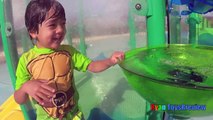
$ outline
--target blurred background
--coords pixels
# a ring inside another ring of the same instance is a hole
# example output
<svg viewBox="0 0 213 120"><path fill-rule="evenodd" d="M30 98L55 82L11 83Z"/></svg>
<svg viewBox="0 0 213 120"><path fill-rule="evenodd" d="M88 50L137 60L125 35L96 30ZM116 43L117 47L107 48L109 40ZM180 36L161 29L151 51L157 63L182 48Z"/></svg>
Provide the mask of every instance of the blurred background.
<svg viewBox="0 0 213 120"><path fill-rule="evenodd" d="M143 9L151 11L147 8L148 4L142 5L142 9L136 10L137 7L135 3L147 3L148 0L92 0L88 1L78 0L58 0L65 8L67 23L67 34L62 44L69 44L73 46L93 60L99 60L109 57L115 51L126 51L137 48L146 47L148 46L147 36L147 19L149 19L149 12L143 12ZM109 120L113 119L118 120L141 120L147 118L146 113L146 102L128 83L122 71L118 65L98 74L88 72L84 73L75 71L75 75L76 85L80 94L80 105L87 119L100 119ZM0 3L4 9L4 23L6 28L6 32L1 31L0 44L0 104L3 104L14 92L13 88L14 80L11 74L15 71L19 56L28 50L33 46L25 27L24 21L24 17L26 6L29 2L29 0L2 0ZM165 24L159 23L163 25L162 33L165 38L164 44L192 44L213 45L213 14L208 7L203 7L206 9L199 9L196 7L198 3L191 7L187 3L180 2L181 0L160 0L166 9L162 11L164 12L163 20L165 20ZM10 55L10 61L6 64L6 51L3 50L2 35L6 35L8 43ZM7 66L12 60L11 67ZM150 31L148 35L152 35ZM155 31L154 26L152 31ZM158 37L153 33L153 36ZM2 16L0 16L2 21Z"/></svg>

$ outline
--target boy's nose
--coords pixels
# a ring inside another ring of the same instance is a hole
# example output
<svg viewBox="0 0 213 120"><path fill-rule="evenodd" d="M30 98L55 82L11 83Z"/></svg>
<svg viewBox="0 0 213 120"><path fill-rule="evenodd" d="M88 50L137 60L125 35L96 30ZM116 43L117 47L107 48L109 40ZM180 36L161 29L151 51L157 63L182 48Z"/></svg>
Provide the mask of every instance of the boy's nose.
<svg viewBox="0 0 213 120"><path fill-rule="evenodd" d="M57 33L61 33L65 31L65 27L61 25L57 25L56 32Z"/></svg>

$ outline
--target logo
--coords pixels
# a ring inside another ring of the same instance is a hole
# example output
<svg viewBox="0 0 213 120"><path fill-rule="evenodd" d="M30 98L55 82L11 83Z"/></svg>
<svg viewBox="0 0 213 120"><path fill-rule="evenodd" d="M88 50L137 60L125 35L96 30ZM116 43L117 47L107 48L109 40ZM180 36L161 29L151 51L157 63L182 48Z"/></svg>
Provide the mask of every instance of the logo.
<svg viewBox="0 0 213 120"><path fill-rule="evenodd" d="M154 111L166 111L164 110L171 111L181 111L186 110L201 111L206 110L206 105L200 105L196 104L192 105L182 104L177 105L175 104L162 105L158 104L151 104L150 107L151 110Z"/></svg>
<svg viewBox="0 0 213 120"><path fill-rule="evenodd" d="M56 92L54 96L56 97L52 98L52 100L53 104L57 107L61 107L65 104L67 100L67 96L65 92L62 91L58 91L57 94Z"/></svg>
<svg viewBox="0 0 213 120"><path fill-rule="evenodd" d="M165 111L166 109L166 105L161 105L151 104L150 107L152 111L161 111L159 110Z"/></svg>

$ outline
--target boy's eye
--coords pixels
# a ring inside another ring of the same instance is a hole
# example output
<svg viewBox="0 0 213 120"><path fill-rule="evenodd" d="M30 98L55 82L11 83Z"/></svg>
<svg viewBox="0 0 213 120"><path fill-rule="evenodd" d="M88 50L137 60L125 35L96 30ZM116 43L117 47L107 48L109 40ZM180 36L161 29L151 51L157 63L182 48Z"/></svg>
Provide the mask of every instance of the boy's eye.
<svg viewBox="0 0 213 120"><path fill-rule="evenodd" d="M66 24L67 23L63 23L62 26L65 26Z"/></svg>
<svg viewBox="0 0 213 120"><path fill-rule="evenodd" d="M57 24L51 24L47 26L53 27L57 26L55 25Z"/></svg>
<svg viewBox="0 0 213 120"><path fill-rule="evenodd" d="M61 25L66 25L66 22L61 22Z"/></svg>

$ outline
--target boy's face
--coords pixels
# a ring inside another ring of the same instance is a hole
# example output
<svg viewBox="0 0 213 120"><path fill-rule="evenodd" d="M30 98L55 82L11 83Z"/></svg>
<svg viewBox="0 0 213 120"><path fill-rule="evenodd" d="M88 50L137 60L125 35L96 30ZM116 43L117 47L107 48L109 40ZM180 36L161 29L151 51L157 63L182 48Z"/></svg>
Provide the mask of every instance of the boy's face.
<svg viewBox="0 0 213 120"><path fill-rule="evenodd" d="M38 31L37 33L33 32L30 33L30 34L33 38L37 39L37 40L36 44L38 48L44 48L57 49L60 45L65 36L66 30L65 23L66 25L66 20L54 18L49 18L51 17L53 13L52 10L50 10L47 15L45 19L42 23L43 24L39 24Z"/></svg>

